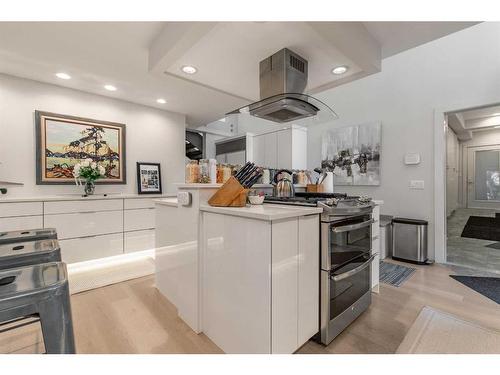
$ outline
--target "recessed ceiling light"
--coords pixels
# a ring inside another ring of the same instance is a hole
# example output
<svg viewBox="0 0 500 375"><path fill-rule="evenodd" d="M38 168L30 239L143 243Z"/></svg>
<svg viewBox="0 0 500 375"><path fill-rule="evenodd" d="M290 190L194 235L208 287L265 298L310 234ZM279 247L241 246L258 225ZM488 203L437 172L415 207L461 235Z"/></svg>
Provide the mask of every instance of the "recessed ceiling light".
<svg viewBox="0 0 500 375"><path fill-rule="evenodd" d="M197 72L197 68L193 66L183 66L181 69L184 73L189 74L195 74Z"/></svg>
<svg viewBox="0 0 500 375"><path fill-rule="evenodd" d="M499 127L500 129L500 126L494 126L494 128L498 129Z"/></svg>
<svg viewBox="0 0 500 375"><path fill-rule="evenodd" d="M156 103L162 104L166 104L166 100L162 98L160 98L156 100L158 102Z"/></svg>
<svg viewBox="0 0 500 375"><path fill-rule="evenodd" d="M55 74L57 75L56 76L61 79L67 80L71 79L71 76L66 73L60 72Z"/></svg>
<svg viewBox="0 0 500 375"><path fill-rule="evenodd" d="M332 71L333 74L338 75L345 74L343 73L347 72L348 68L347 66L340 66L333 68Z"/></svg>
<svg viewBox="0 0 500 375"><path fill-rule="evenodd" d="M500 113L493 113L492 116L500 116Z"/></svg>
<svg viewBox="0 0 500 375"><path fill-rule="evenodd" d="M109 91L115 91L118 89L115 86L108 84L104 86L105 89Z"/></svg>

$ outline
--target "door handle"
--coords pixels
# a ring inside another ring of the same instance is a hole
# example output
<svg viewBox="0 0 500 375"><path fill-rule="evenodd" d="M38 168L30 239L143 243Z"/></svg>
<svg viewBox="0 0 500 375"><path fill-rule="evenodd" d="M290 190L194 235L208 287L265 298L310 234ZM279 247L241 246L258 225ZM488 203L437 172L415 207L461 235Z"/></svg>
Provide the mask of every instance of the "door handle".
<svg viewBox="0 0 500 375"><path fill-rule="evenodd" d="M372 255L371 255L369 259L361 265L351 270L335 276L331 277L332 280L336 282L343 280L352 276L360 272L369 266L373 260L378 254L377 253Z"/></svg>

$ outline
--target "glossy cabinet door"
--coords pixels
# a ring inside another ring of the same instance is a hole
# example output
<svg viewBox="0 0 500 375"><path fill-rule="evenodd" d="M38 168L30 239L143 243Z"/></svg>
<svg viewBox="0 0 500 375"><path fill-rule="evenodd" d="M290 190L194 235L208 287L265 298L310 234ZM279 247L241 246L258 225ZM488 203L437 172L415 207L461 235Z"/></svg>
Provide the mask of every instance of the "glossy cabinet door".
<svg viewBox="0 0 500 375"><path fill-rule="evenodd" d="M202 331L227 353L271 353L271 222L262 221L211 213L203 213L203 232L205 236L203 240L202 253L203 264L202 273Z"/></svg>
<svg viewBox="0 0 500 375"><path fill-rule="evenodd" d="M89 213L105 211L115 211L123 209L123 199L118 199L102 200L96 199L98 200L90 200L56 201L44 202L44 214L47 215L54 214L77 213Z"/></svg>
<svg viewBox="0 0 500 375"><path fill-rule="evenodd" d="M124 252L127 253L155 249L155 229L149 229L147 230L143 230L127 232L124 233Z"/></svg>
<svg viewBox="0 0 500 375"><path fill-rule="evenodd" d="M272 353L277 353L281 354L292 353L297 349L298 325L298 235L291 235L298 232L298 219L278 221L272 223Z"/></svg>
<svg viewBox="0 0 500 375"><path fill-rule="evenodd" d="M74 263L123 254L123 238L122 234L112 234L108 235L95 236L63 240L59 241L61 248L61 253L62 261L66 263Z"/></svg>
<svg viewBox="0 0 500 375"><path fill-rule="evenodd" d="M15 231L27 229L34 229L43 228L43 216L39 215L40 216L32 216L12 217L0 218L0 232L11 231Z"/></svg>
<svg viewBox="0 0 500 375"><path fill-rule="evenodd" d="M66 214L48 215L44 215L44 227L57 229L59 239L65 239L115 233L123 232L123 211L105 211L101 212L86 212Z"/></svg>
<svg viewBox="0 0 500 375"><path fill-rule="evenodd" d="M124 211L124 232L139 230L151 229L155 228L155 212L154 208L144 208L140 209L132 209Z"/></svg>
<svg viewBox="0 0 500 375"><path fill-rule="evenodd" d="M32 216L43 215L43 202L21 202L19 203L0 203L0 217L9 217Z"/></svg>
<svg viewBox="0 0 500 375"><path fill-rule="evenodd" d="M297 346L300 347L318 332L319 326L319 252L320 246L319 241L319 215L304 216L299 218L299 235L298 258L298 329Z"/></svg>

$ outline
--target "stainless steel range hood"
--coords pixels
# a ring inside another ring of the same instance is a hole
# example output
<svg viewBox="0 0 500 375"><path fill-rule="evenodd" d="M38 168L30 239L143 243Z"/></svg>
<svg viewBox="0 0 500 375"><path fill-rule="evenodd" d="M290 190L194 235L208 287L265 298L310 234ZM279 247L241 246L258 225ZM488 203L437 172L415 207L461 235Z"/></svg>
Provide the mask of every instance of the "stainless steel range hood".
<svg viewBox="0 0 500 375"><path fill-rule="evenodd" d="M260 62L260 94L261 100L228 113L227 115L241 114L248 115L278 123L284 123L293 122L297 124L309 125L317 123L321 123L338 118L334 111L321 101L303 93L307 84L308 70L308 61L288 49L284 48Z"/></svg>

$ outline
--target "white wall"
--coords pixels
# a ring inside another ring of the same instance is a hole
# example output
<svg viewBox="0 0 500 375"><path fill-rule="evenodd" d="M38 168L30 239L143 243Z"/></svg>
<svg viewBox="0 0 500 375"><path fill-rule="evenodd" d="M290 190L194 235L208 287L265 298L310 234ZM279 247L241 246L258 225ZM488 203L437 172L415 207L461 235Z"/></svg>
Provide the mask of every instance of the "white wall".
<svg viewBox="0 0 500 375"><path fill-rule="evenodd" d="M434 175L434 144L433 125L435 109L463 109L474 104L491 104L500 101L500 23L483 23L383 60L381 72L354 82L337 87L317 95L339 114L339 119L330 125L322 125L309 128L308 151L308 168L318 167L321 159L321 138L323 131L331 126L343 126L375 121L382 121L381 185L377 187L336 187L337 191L369 195L384 200L383 213L429 220L429 250L432 259L434 240L434 197L433 193ZM404 166L403 157L406 152L417 152L421 154L421 164L416 166ZM425 180L425 190L410 190L407 183L412 179Z"/></svg>
<svg viewBox="0 0 500 375"><path fill-rule="evenodd" d="M175 192L173 182L184 182L185 124L185 116L169 112L60 87L0 74L0 162L0 180L17 181L25 183L23 187L9 187L9 193L3 197L48 195L80 193L83 188L74 186L36 185L35 178L35 136L34 111L38 110L126 124L126 135L127 185L105 185L97 186L96 193L137 193L136 174L136 161L161 162L162 179L164 192Z"/></svg>

